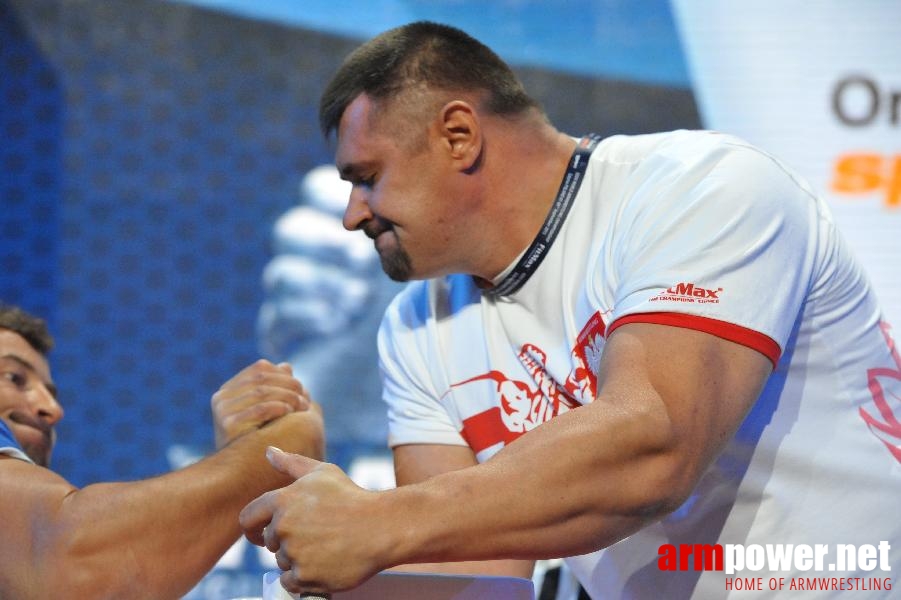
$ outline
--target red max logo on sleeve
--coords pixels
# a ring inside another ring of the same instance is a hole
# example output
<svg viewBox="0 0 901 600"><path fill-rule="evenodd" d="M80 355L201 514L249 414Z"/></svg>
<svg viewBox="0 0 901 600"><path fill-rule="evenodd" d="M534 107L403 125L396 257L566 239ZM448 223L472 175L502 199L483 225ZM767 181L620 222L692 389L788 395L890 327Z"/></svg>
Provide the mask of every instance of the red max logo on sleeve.
<svg viewBox="0 0 901 600"><path fill-rule="evenodd" d="M691 303L720 303L720 294L724 291L722 287L714 288L704 288L693 283L681 282L670 287L664 292L650 299L650 301L671 301Z"/></svg>

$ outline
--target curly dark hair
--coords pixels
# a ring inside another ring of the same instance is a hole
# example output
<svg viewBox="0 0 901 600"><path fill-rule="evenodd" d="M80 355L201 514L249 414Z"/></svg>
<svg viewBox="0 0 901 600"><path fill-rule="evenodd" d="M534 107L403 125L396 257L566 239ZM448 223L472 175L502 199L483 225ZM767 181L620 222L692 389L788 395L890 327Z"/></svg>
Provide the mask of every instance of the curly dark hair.
<svg viewBox="0 0 901 600"><path fill-rule="evenodd" d="M0 328L12 331L20 335L37 351L44 356L54 347L54 341L48 329L45 321L28 313L19 307L0 303Z"/></svg>
<svg viewBox="0 0 901 600"><path fill-rule="evenodd" d="M360 46L346 58L327 86L320 100L319 114L320 126L325 137L336 129L346 108L355 98L364 93L374 100L390 100L416 85L421 84L433 89L478 91L486 93L486 109L498 115L517 115L529 109L541 109L539 103L528 95L510 67L489 48L459 29L445 25L426 21L419 21L386 31Z"/></svg>

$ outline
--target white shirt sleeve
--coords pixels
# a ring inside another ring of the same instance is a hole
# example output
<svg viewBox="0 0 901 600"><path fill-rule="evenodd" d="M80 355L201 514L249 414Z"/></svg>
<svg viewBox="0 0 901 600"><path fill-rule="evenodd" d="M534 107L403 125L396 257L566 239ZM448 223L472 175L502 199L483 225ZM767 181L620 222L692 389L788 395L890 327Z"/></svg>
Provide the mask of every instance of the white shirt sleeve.
<svg viewBox="0 0 901 600"><path fill-rule="evenodd" d="M633 175L642 182L624 205L607 247L618 274L613 294L615 307L608 333L628 322L650 322L702 330L756 349L776 363L789 338L809 286L815 255L819 204L807 188L773 158L725 136L705 147L665 149L644 162Z"/></svg>
<svg viewBox="0 0 901 600"><path fill-rule="evenodd" d="M383 398L388 408L389 447L418 443L460 445L466 444L441 402L440 394L431 383L430 369L440 359L434 355L427 342L426 329L429 325L427 308L422 304L427 302L424 282L416 282L398 295L387 309L378 334L378 346L383 385Z"/></svg>

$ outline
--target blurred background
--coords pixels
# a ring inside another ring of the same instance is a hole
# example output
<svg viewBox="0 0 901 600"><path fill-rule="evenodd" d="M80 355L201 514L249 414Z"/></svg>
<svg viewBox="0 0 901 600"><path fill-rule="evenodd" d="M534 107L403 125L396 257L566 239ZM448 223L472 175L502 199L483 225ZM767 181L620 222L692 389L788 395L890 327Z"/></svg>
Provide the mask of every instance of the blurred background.
<svg viewBox="0 0 901 600"><path fill-rule="evenodd" d="M185 465L213 448L208 398L227 378L260 356L289 361L327 411L329 457L367 487L391 486L375 352L375 333L382 309L399 288L382 275L368 241L339 227L347 190L330 168L334 148L317 131L318 95L344 56L360 42L392 26L423 18L457 25L488 44L509 62L558 127L568 133L633 134L679 128L713 128L740 135L790 163L827 197L841 226L869 270L892 324L901 322L901 4L891 0L844 2L671 0L352 0L0 0L0 299L46 317L58 343L50 359L65 410L53 467L77 485L147 477ZM188 598L217 599L260 593L260 576L272 559L241 541Z"/></svg>

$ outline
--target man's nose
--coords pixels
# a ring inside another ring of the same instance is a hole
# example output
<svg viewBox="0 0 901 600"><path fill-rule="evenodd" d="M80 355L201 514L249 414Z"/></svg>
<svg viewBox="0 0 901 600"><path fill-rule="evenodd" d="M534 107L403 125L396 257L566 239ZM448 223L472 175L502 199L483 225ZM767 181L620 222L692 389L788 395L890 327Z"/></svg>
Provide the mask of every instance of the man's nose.
<svg viewBox="0 0 901 600"><path fill-rule="evenodd" d="M373 218L367 200L367 190L361 186L354 186L351 191L347 207L344 213L343 220L343 225L345 229L352 231L360 229L365 222Z"/></svg>
<svg viewBox="0 0 901 600"><path fill-rule="evenodd" d="M32 401L33 405L37 412L37 416L50 425L54 425L60 421L64 415L64 411L53 392L43 385L34 391L34 396Z"/></svg>

